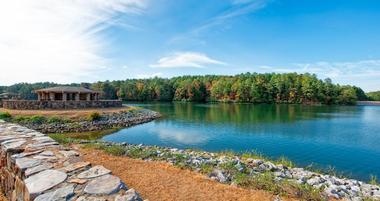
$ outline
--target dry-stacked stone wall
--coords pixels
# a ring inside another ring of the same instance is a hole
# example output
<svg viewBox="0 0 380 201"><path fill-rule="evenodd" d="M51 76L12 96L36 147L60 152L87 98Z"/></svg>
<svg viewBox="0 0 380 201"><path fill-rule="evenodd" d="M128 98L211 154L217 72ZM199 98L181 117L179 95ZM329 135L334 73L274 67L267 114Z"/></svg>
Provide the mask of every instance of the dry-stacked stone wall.
<svg viewBox="0 0 380 201"><path fill-rule="evenodd" d="M48 101L26 100L3 100L2 107L9 109L29 110L50 109L72 109L95 108L101 108L118 107L122 107L122 101L120 100L109 100L87 101Z"/></svg>
<svg viewBox="0 0 380 201"><path fill-rule="evenodd" d="M82 160L79 153L74 150L64 147L49 137L39 132L14 124L4 122L0 120L0 183L3 194L7 197L9 201L26 201L33 200L37 201L56 200L72 200L83 201L88 200L95 201L127 201L142 200L134 189L128 189L126 185L117 177L111 174L111 171L102 166L93 166L88 162Z"/></svg>

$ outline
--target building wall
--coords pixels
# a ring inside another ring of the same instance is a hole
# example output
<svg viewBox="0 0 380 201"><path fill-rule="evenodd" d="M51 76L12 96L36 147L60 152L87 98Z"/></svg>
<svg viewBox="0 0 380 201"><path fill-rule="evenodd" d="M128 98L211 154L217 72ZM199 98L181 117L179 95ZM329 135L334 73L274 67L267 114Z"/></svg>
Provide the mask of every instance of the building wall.
<svg viewBox="0 0 380 201"><path fill-rule="evenodd" d="M100 108L117 107L121 107L122 105L122 101L118 100L110 100L88 101L46 101L26 100L3 100L3 107L9 109L31 110L46 109L71 109L94 108Z"/></svg>

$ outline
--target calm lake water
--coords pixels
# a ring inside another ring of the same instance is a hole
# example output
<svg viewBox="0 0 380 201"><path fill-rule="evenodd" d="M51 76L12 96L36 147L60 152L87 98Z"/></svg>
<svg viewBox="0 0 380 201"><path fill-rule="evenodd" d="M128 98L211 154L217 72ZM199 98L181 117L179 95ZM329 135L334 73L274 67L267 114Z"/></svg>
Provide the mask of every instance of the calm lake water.
<svg viewBox="0 0 380 201"><path fill-rule="evenodd" d="M104 137L103 139L108 141L165 146L181 148L195 148L210 151L232 150L237 151L254 150L266 156L274 158L284 156L290 159L300 166L306 166L311 164L319 168L327 168L332 166L339 172L344 172L351 177L363 180L368 180L370 174L380 176L380 107L372 106L316 106L282 105L224 104L163 103L133 104L159 112L165 117L152 122L121 130L113 134Z"/></svg>

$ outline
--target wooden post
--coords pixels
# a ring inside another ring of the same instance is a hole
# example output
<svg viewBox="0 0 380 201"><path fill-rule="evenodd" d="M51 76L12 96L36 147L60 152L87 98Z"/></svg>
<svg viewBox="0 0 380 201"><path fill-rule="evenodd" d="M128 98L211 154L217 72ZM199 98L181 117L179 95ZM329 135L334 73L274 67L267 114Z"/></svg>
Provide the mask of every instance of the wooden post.
<svg viewBox="0 0 380 201"><path fill-rule="evenodd" d="M42 100L41 99L41 93L39 92L37 93L38 97L38 101Z"/></svg>
<svg viewBox="0 0 380 201"><path fill-rule="evenodd" d="M50 100L53 101L55 100L55 93L51 92L49 94L50 96Z"/></svg>
<svg viewBox="0 0 380 201"><path fill-rule="evenodd" d="M64 93L63 91L62 97L62 101L67 101L67 93Z"/></svg>
<svg viewBox="0 0 380 201"><path fill-rule="evenodd" d="M75 93L75 100L78 101L80 100L80 96L79 93Z"/></svg>
<svg viewBox="0 0 380 201"><path fill-rule="evenodd" d="M91 100L91 94L89 93L87 94L86 95L86 100L89 101Z"/></svg>

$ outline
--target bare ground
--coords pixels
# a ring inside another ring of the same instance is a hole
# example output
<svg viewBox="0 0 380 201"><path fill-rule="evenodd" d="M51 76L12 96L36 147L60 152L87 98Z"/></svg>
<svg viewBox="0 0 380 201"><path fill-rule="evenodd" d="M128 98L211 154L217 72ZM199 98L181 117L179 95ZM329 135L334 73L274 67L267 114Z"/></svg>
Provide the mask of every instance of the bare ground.
<svg viewBox="0 0 380 201"><path fill-rule="evenodd" d="M250 190L223 184L213 181L201 174L188 170L184 170L163 162L138 160L125 157L121 157L109 155L100 150L88 149L80 149L83 159L90 162L94 165L102 165L111 170L115 175L119 177L127 184L129 188L133 188L137 190L144 199L148 199L152 201L202 201L206 200L211 201L273 201L276 196L261 190ZM282 198L282 200L294 200L290 199Z"/></svg>
<svg viewBox="0 0 380 201"><path fill-rule="evenodd" d="M12 115L15 116L19 115L26 116L40 115L45 116L54 116L65 117L71 119L78 119L83 117L87 117L90 114L94 112L102 113L106 114L124 111L128 111L129 110L134 109L134 107L126 106L125 107L113 108L109 108L79 109L74 109L52 110L13 110L2 108L0 108L0 112L8 112Z"/></svg>

